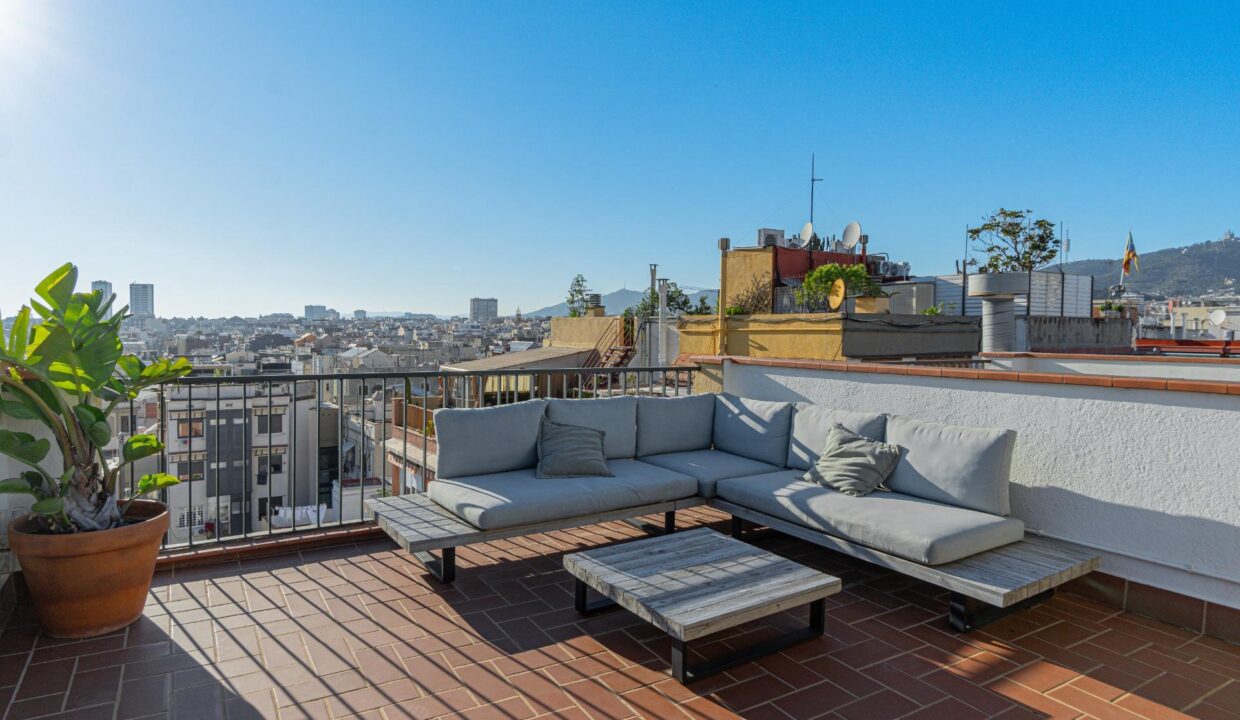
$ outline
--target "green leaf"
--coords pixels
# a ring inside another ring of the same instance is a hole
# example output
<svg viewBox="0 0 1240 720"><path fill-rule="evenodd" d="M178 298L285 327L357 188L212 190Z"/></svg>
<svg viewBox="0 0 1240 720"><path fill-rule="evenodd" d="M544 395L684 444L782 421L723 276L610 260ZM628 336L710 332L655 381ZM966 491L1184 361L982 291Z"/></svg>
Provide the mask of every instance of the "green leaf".
<svg viewBox="0 0 1240 720"><path fill-rule="evenodd" d="M137 434L127 439L122 449L122 455L126 463L156 454L162 450L164 446L157 436L150 434Z"/></svg>
<svg viewBox="0 0 1240 720"><path fill-rule="evenodd" d="M32 486L23 478L11 478L0 481L0 493L9 494L33 494Z"/></svg>
<svg viewBox="0 0 1240 720"><path fill-rule="evenodd" d="M135 355L130 354L120 356L117 362L117 367L129 378L133 380L139 379L145 366L143 362Z"/></svg>
<svg viewBox="0 0 1240 720"><path fill-rule="evenodd" d="M61 310L68 304L73 293L77 278L77 268L71 263L66 263L50 274L36 286L35 291L38 296L48 303L52 310Z"/></svg>
<svg viewBox="0 0 1240 720"><path fill-rule="evenodd" d="M138 495L146 494L172 486L181 483L177 477L164 473L153 473L144 475L139 480L137 490Z"/></svg>
<svg viewBox="0 0 1240 720"><path fill-rule="evenodd" d="M44 459L50 449L50 442L44 438L37 439L31 434L0 429L0 452L30 465L36 465Z"/></svg>
<svg viewBox="0 0 1240 720"><path fill-rule="evenodd" d="M29 354L32 364L45 371L55 386L74 395L84 395L105 384L111 377L122 351L122 344L119 337L113 332L97 333L87 333L80 342L75 339L66 327L55 322L47 322L35 328Z"/></svg>
<svg viewBox="0 0 1240 720"><path fill-rule="evenodd" d="M27 347L30 335L30 317L31 311L29 307L23 306L15 318L11 328L8 346L8 352L10 356L19 360L25 360Z"/></svg>
<svg viewBox="0 0 1240 720"><path fill-rule="evenodd" d="M16 400L10 400L0 399L0 415L5 415L17 419L42 419L42 414L32 405Z"/></svg>
<svg viewBox="0 0 1240 720"><path fill-rule="evenodd" d="M107 444L112 436L112 430L102 410L90 405L80 404L73 407L74 412L87 435L95 445L101 447Z"/></svg>
<svg viewBox="0 0 1240 720"><path fill-rule="evenodd" d="M62 497L57 496L40 499L31 506L31 511L37 514L46 515L58 514L63 511L64 501Z"/></svg>

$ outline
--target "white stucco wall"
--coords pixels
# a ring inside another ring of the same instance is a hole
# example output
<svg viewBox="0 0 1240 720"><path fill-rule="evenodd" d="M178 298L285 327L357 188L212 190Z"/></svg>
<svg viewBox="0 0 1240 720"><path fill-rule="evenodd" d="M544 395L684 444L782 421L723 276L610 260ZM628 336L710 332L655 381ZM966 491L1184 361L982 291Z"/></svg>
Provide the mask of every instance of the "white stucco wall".
<svg viewBox="0 0 1240 720"><path fill-rule="evenodd" d="M856 373L727 364L724 389L741 396L769 400L804 401L852 411L878 411L953 424L1014 429L1017 433L1011 491L1013 515L1023 520L1031 530L1099 549L1104 572L1240 609L1240 397L1207 394Z"/></svg>
<svg viewBox="0 0 1240 720"><path fill-rule="evenodd" d="M987 356L992 368L1029 372L1045 372L1067 374L1085 374L1227 382L1240 382L1240 361L1214 362L1203 362L1193 359L1165 360L1145 360L1128 358L1094 359L1059 357L997 357Z"/></svg>

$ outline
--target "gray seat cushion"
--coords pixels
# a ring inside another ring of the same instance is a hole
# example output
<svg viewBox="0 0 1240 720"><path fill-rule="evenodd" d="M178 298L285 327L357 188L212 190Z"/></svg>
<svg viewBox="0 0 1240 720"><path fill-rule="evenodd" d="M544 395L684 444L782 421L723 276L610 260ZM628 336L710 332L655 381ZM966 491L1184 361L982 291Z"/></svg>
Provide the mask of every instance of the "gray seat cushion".
<svg viewBox="0 0 1240 720"><path fill-rule="evenodd" d="M501 472L524 468L533 468L537 463L537 442L540 424L547 401L539 399L488 408L449 408L436 410L433 415L438 448L436 473L438 477L459 477Z"/></svg>
<svg viewBox="0 0 1240 720"><path fill-rule="evenodd" d="M886 414L877 413L863 413L838 410L806 403L796 403L791 421L791 434L785 466L809 471L812 468L825 444L829 430L836 423L857 434L878 441L885 441Z"/></svg>
<svg viewBox="0 0 1240 720"><path fill-rule="evenodd" d="M886 441L902 448L900 461L885 484L892 490L921 498L1000 515L1009 515L1009 474L1015 439L1015 431L954 426L897 416L888 418Z"/></svg>
<svg viewBox="0 0 1240 720"><path fill-rule="evenodd" d="M783 468L718 450L698 450L642 457L642 461L660 466L695 478L698 482L698 494L704 497L714 497L716 482L726 478L769 473Z"/></svg>
<svg viewBox="0 0 1240 720"><path fill-rule="evenodd" d="M504 528L578 517L604 512L690 497L697 492L697 482L691 477L639 461L619 459L609 463L613 477L537 478L533 468L464 478L434 480L428 485L430 499L475 527L486 530Z"/></svg>
<svg viewBox="0 0 1240 720"><path fill-rule="evenodd" d="M878 491L862 497L852 497L800 479L801 470L786 470L766 475L722 480L717 485L718 496L733 503L846 540L913 561L930 565L943 564L1023 539L1024 526L1021 521L943 504L894 492Z"/></svg>
<svg viewBox="0 0 1240 720"><path fill-rule="evenodd" d="M715 402L713 393L681 397L664 398L654 397L637 397L637 457L641 456L705 449L711 446Z"/></svg>
<svg viewBox="0 0 1240 720"><path fill-rule="evenodd" d="M754 400L725 393L716 396L713 431L714 448L780 467L787 458L792 409L792 403Z"/></svg>
<svg viewBox="0 0 1240 720"><path fill-rule="evenodd" d="M553 399L548 402L547 417L553 422L591 428L605 432L604 451L607 459L632 458L636 455L637 433L637 399L633 397L616 397L612 398L575 400Z"/></svg>

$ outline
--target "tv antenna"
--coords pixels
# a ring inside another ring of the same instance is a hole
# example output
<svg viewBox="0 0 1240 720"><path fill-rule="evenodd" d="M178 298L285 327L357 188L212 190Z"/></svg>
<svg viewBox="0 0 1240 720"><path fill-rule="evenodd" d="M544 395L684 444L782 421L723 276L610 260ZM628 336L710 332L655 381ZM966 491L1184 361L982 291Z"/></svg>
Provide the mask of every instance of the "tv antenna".
<svg viewBox="0 0 1240 720"><path fill-rule="evenodd" d="M809 223L812 227L814 216L815 184L822 181L822 178L816 177L816 156L812 152L811 157L811 173L810 182L811 190ZM808 242L808 237L806 241Z"/></svg>

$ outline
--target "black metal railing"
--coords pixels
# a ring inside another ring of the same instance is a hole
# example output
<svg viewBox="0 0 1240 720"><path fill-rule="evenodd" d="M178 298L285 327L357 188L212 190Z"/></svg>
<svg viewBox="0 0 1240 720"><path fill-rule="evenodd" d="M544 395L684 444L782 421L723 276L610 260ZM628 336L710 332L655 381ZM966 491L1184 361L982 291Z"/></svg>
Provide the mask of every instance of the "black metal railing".
<svg viewBox="0 0 1240 720"><path fill-rule="evenodd" d="M436 448L432 411L442 407L490 407L535 398L581 398L626 395L691 395L697 367L613 367L609 368L539 368L461 372L393 370L331 374L194 375L161 386L119 408L112 422L119 431L112 452L133 432L157 432L166 447L162 452L128 467L121 481L132 487L144 473L157 470L178 476L183 482L162 492L172 518L164 549L193 548L258 537L347 526L371 521L365 502L368 497L422 491L434 475Z"/></svg>

